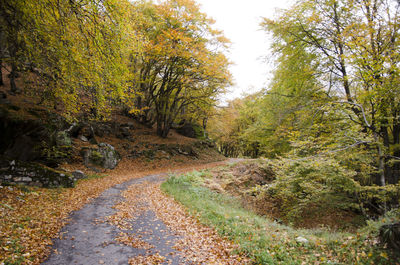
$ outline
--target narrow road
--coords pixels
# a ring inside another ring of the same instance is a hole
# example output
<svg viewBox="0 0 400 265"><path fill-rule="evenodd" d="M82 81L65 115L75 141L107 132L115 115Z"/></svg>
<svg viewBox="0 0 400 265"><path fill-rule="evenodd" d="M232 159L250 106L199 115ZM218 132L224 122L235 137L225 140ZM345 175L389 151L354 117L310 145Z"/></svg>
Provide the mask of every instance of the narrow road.
<svg viewBox="0 0 400 265"><path fill-rule="evenodd" d="M60 239L56 239L53 246L53 251L49 258L42 264L46 265L93 264L128 264L130 258L140 255L156 255L165 256L170 259L163 264L186 264L179 255L168 255L176 251L172 248L173 244L178 238L165 225L162 221L158 219L153 211L149 210L141 213L131 224L132 229L126 230L117 227L105 221L106 217L111 216L116 213L114 206L124 199L121 193L126 190L129 186L146 182L159 182L166 177L166 173L159 175L151 175L143 178L131 180L122 184L117 185L107 190L92 202L70 216L71 221L62 230ZM152 246L150 249L128 246L116 240L121 234L131 234L134 238L140 233L141 241L145 242Z"/></svg>
<svg viewBox="0 0 400 265"><path fill-rule="evenodd" d="M99 196L80 210L70 214L69 222L60 233L60 237L54 240L51 255L41 264L48 265L61 265L80 264L84 265L99 264L242 264L244 262L235 262L238 256L230 253L236 248L229 242L220 238L216 232L212 229L201 225L193 218L187 215L184 208L166 196L159 189L159 183L166 179L166 173L130 180L106 190ZM238 162L234 158L225 162L228 163ZM170 224L180 224L176 226Z"/></svg>

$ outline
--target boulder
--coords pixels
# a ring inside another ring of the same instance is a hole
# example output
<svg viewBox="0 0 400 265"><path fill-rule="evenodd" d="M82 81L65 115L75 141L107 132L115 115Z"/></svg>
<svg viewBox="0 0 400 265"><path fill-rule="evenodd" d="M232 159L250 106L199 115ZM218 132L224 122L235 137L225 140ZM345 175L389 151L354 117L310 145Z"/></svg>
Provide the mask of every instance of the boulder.
<svg viewBox="0 0 400 265"><path fill-rule="evenodd" d="M92 125L94 132L96 136L103 137L104 135L108 135L112 134L113 130L111 126L107 123L105 122L101 122L103 123L97 122L99 123L93 123Z"/></svg>
<svg viewBox="0 0 400 265"><path fill-rule="evenodd" d="M67 173L59 171L49 168L37 163L30 163L4 157L0 155L0 182L6 184L16 184L36 186L47 187L74 187L74 181L73 176Z"/></svg>
<svg viewBox="0 0 400 265"><path fill-rule="evenodd" d="M98 150L104 159L103 162L103 167L109 169L114 169L117 165L121 159L121 157L120 155L115 149L112 145L105 143L101 143L97 146L99 147Z"/></svg>
<svg viewBox="0 0 400 265"><path fill-rule="evenodd" d="M200 125L192 123L185 123L175 130L182 135L191 138L200 138L204 137L204 131L202 127Z"/></svg>
<svg viewBox="0 0 400 265"><path fill-rule="evenodd" d="M115 149L112 145L105 143L100 143L97 148L88 148L86 147L82 149L81 153L83 157L85 166L90 167L91 164L102 167L102 168L107 169L114 169L118 164L121 159L120 155Z"/></svg>
<svg viewBox="0 0 400 265"><path fill-rule="evenodd" d="M120 126L119 129L118 133L116 134L117 138L122 139L131 137L132 135L130 131L130 128L128 127L124 127Z"/></svg>
<svg viewBox="0 0 400 265"><path fill-rule="evenodd" d="M182 145L177 148L177 152L182 155L189 156L199 157L198 156L198 155L196 151L191 147L193 146L187 145Z"/></svg>
<svg viewBox="0 0 400 265"><path fill-rule="evenodd" d="M94 130L92 126L88 124L84 124L82 128L80 129L79 134L79 135L84 136L88 139L92 138L95 135Z"/></svg>
<svg viewBox="0 0 400 265"><path fill-rule="evenodd" d="M19 109L12 106L6 107L0 105L0 154L13 159L25 161L34 161L42 158L43 148L43 143L46 143L48 147L53 141L52 137L51 126L45 124L37 118L26 117L17 111Z"/></svg>
<svg viewBox="0 0 400 265"><path fill-rule="evenodd" d="M121 124L121 127L126 127L131 130L135 129L135 126L133 122L129 122L127 123Z"/></svg>
<svg viewBox="0 0 400 265"><path fill-rule="evenodd" d="M85 173L79 170L76 170L71 173L75 180L78 180L87 178L88 177L84 174Z"/></svg>
<svg viewBox="0 0 400 265"><path fill-rule="evenodd" d="M39 147L39 143L35 139L30 136L26 135L22 135L16 138L15 138L13 143L3 154L13 159L15 159L25 161L33 161L39 158L40 156Z"/></svg>
<svg viewBox="0 0 400 265"><path fill-rule="evenodd" d="M70 125L64 117L54 112L46 110L44 116L44 120L42 120L43 124L50 127L51 129L49 130L54 131L60 131L64 130L70 126Z"/></svg>
<svg viewBox="0 0 400 265"><path fill-rule="evenodd" d="M296 242L304 244L308 243L308 240L306 238L299 236L295 239L296 241Z"/></svg>
<svg viewBox="0 0 400 265"><path fill-rule="evenodd" d="M67 131L60 131L56 133L56 138L55 136L56 145L59 147L71 147L72 145L72 141Z"/></svg>
<svg viewBox="0 0 400 265"><path fill-rule="evenodd" d="M98 144L98 142L95 136L93 136L93 137L89 139L89 143L94 144L94 145Z"/></svg>
<svg viewBox="0 0 400 265"><path fill-rule="evenodd" d="M77 137L79 132L81 128L81 125L76 123L71 124L65 131L69 134L68 135L72 137Z"/></svg>
<svg viewBox="0 0 400 265"><path fill-rule="evenodd" d="M89 141L86 136L82 135L81 135L77 138L80 140L84 142L88 142Z"/></svg>

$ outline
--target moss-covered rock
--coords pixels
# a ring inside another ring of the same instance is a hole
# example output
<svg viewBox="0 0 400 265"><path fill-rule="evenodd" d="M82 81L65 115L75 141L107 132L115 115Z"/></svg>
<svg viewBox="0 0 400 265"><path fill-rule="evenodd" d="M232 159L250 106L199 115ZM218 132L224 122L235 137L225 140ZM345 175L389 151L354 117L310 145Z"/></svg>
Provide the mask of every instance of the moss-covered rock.
<svg viewBox="0 0 400 265"><path fill-rule="evenodd" d="M120 155L115 149L112 145L104 143L100 143L97 148L90 148L86 147L81 150L81 154L82 154L85 165L89 167L93 165L99 166L105 169L114 169L118 164L121 159Z"/></svg>
<svg viewBox="0 0 400 265"><path fill-rule="evenodd" d="M30 163L4 157L5 156L0 156L0 182L3 184L19 184L36 186L47 187L74 187L74 180L73 176L66 172L63 172L52 169L37 163Z"/></svg>
<svg viewBox="0 0 400 265"><path fill-rule="evenodd" d="M187 137L201 139L205 138L204 137L204 131L203 127L197 124L193 123L185 123L176 129L176 130L178 133Z"/></svg>
<svg viewBox="0 0 400 265"><path fill-rule="evenodd" d="M56 133L55 141L57 146L60 147L71 147L72 145L72 140L69 135L66 131L60 131Z"/></svg>

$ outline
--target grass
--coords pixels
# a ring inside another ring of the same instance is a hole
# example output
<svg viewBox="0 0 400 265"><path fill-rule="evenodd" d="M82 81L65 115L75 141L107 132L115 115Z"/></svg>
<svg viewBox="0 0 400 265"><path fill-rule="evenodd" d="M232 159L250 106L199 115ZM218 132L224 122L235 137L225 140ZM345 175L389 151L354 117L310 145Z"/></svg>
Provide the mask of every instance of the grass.
<svg viewBox="0 0 400 265"><path fill-rule="evenodd" d="M387 252L378 245L373 234L367 229L362 232L352 234L348 233L336 233L325 230L314 230L296 229L279 224L267 218L259 216L241 207L239 201L234 197L214 192L202 186L203 177L210 173L204 172L193 172L182 176L172 176L161 186L163 191L172 196L188 209L189 214L196 216L202 223L215 228L221 235L236 243L240 246L239 251L246 253L257 264L398 264ZM299 237L307 238L307 243L300 242Z"/></svg>

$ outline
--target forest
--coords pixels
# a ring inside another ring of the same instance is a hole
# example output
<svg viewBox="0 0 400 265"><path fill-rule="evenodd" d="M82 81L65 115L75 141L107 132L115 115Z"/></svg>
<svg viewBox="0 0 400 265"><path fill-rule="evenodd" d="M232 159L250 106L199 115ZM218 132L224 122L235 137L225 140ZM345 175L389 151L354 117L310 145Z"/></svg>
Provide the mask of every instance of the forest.
<svg viewBox="0 0 400 265"><path fill-rule="evenodd" d="M9 95L15 96L22 95L37 98L39 106L58 113L71 124L110 121L115 110L148 128L153 128L160 139L168 139L172 130L184 126L192 127L197 138L207 141L226 157L249 159L258 163L273 176L273 182L253 187L252 196L273 203L283 223L293 225L312 212L329 214L337 212L359 217L358 224L352 224L350 230L362 227L373 221L380 222L374 231L375 235L380 234L386 244L396 251L400 250L400 87L400 0L297 0L290 8L277 11L274 17L263 18L259 28L274 40L271 47L265 46L265 53L273 53L268 63L273 65L272 78L267 86L254 93L222 103L224 94L233 83L228 52L231 44L222 31L214 27L214 22L194 0L137 1L121 0L0 0L0 85L9 82Z"/></svg>
<svg viewBox="0 0 400 265"><path fill-rule="evenodd" d="M275 187L266 187L268 191L283 201L283 206L289 213L305 209L315 203L322 203L325 207L356 208L368 218L384 214L391 209L397 209L399 203L400 139L399 40L399 1L362 0L326 1L297 1L291 8L280 12L275 19L264 18L261 26L264 31L272 36L274 41L271 49L274 55L275 68L270 86L260 91L229 102L228 106L216 109L211 118L209 132L216 140L220 151L227 156L264 157L274 165L279 177Z"/></svg>
<svg viewBox="0 0 400 265"><path fill-rule="evenodd" d="M118 107L123 108L142 122L151 126L156 123L158 136L166 137L175 120L202 119L217 100L216 96L222 93L231 79L228 69L229 62L224 54L228 41L221 32L212 28L213 21L200 11L194 1L167 1L157 4L147 1L96 1L92 0L78 1L25 1L15 0L0 2L1 22L1 45L2 71L8 71L12 93L19 93L21 89L16 84L15 79L21 75L29 86L24 91L38 96L42 99L40 103L63 112L64 116L70 119L91 120L107 119L112 109ZM198 110L193 114L193 109Z"/></svg>

